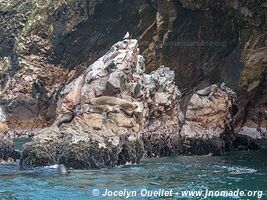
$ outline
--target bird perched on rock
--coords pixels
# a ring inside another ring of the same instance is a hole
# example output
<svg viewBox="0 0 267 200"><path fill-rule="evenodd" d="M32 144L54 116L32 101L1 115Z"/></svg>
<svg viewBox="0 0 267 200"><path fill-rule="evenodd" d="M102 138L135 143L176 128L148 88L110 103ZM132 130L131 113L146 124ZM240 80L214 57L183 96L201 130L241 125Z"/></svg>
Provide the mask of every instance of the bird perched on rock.
<svg viewBox="0 0 267 200"><path fill-rule="evenodd" d="M130 35L128 31L123 38L124 39L129 39Z"/></svg>

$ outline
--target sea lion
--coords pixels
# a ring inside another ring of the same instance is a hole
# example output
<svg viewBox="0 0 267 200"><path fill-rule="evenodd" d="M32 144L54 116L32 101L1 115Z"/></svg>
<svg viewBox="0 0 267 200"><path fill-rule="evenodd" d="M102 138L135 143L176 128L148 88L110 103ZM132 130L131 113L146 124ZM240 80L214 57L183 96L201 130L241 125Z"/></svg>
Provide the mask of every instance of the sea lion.
<svg viewBox="0 0 267 200"><path fill-rule="evenodd" d="M70 173L70 171L66 168L64 164L60 164L60 166L59 164L57 169L59 174L64 175L66 175Z"/></svg>
<svg viewBox="0 0 267 200"><path fill-rule="evenodd" d="M117 112L117 109L114 107L107 105L90 105L92 106L83 107L85 108L84 112L87 113L101 113L99 114L104 113Z"/></svg>
<svg viewBox="0 0 267 200"><path fill-rule="evenodd" d="M218 86L215 84L212 85L201 90L196 91L196 95L197 94L200 96L208 96L209 100L211 96L218 90Z"/></svg>
<svg viewBox="0 0 267 200"><path fill-rule="evenodd" d="M132 117L135 110L138 107L137 104L127 101L127 100L114 97L108 96L100 96L102 97L93 98L95 99L90 99L89 103L92 105L101 105L118 106L114 109L119 109L128 117Z"/></svg>
<svg viewBox="0 0 267 200"><path fill-rule="evenodd" d="M61 115L56 124L58 128L64 123L70 123L74 118L76 114L73 112L67 112L69 113L65 113Z"/></svg>
<svg viewBox="0 0 267 200"><path fill-rule="evenodd" d="M137 107L138 106L134 103L127 101L127 100L114 97L110 96L103 96L95 98L89 100L89 103L92 105L105 105L116 106L116 105L120 106L120 108L126 109L130 109L135 110Z"/></svg>
<svg viewBox="0 0 267 200"><path fill-rule="evenodd" d="M125 116L129 118L133 117L135 109L139 106L135 104L134 105L133 107L131 104L131 106L128 104L121 104L119 109L120 109Z"/></svg>

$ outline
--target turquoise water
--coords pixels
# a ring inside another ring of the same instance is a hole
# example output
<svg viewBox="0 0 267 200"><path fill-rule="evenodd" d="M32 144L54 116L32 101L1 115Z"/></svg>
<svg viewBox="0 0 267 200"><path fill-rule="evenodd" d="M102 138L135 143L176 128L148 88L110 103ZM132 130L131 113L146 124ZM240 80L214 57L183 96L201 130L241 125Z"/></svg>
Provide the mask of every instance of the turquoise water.
<svg viewBox="0 0 267 200"><path fill-rule="evenodd" d="M136 191L136 197L133 193L132 199L202 199L199 197L182 197L180 192L188 190L205 191L220 190L218 191L242 190L247 193L249 191L263 191L260 199L267 199L267 148L256 152L233 152L221 157L201 156L182 156L170 158L162 158L146 159L137 165L130 165L111 169L95 170L73 170L70 175L64 176L57 174L54 170L38 169L27 171L18 171L18 163L11 165L0 165L0 199L36 199L40 200L65 199L125 199L125 197L102 197L106 189L113 192L119 190ZM167 191L173 190L172 196L163 198L154 196L148 197L148 194L142 193L145 197L141 197L141 192L144 188L150 191L156 191L160 189ZM257 194L256 197L234 197L230 198L218 197L209 197L205 199L257 199ZM100 192L98 197L93 196L92 191L97 193L96 189Z"/></svg>

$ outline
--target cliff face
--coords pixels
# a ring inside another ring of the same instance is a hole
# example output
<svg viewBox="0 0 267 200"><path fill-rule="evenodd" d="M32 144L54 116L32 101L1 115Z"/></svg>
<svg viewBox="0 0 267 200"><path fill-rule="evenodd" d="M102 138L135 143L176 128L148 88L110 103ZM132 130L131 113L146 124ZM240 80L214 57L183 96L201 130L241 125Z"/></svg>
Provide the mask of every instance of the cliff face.
<svg viewBox="0 0 267 200"><path fill-rule="evenodd" d="M182 107L186 108L188 100L193 91L215 83L224 82L238 93L238 107L234 122L236 127L249 127L263 135L267 130L259 127L266 127L267 104L266 91L266 57L267 53L266 40L267 35L266 10L267 5L263 0L250 2L234 0L228 1L198 1L182 0L178 1L158 0L140 0L134 1L124 0L120 1L114 0L77 0L42 1L36 0L5 0L0 3L0 52L2 73L8 73L11 77L7 90L2 96L2 103L9 114L7 118L9 128L16 129L22 129L39 128L53 122L55 118L55 105L61 88L83 72L86 66L92 63L109 49L112 44L121 39L127 31L133 33L131 37L138 38L140 52L145 58L148 71L156 70L161 63L175 71L176 82L183 95Z"/></svg>

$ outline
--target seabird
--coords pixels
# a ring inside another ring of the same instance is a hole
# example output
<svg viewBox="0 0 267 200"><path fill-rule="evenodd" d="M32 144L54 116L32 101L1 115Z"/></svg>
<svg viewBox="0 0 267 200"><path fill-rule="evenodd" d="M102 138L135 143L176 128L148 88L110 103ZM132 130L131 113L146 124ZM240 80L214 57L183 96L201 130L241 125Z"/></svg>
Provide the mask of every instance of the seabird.
<svg viewBox="0 0 267 200"><path fill-rule="evenodd" d="M129 32L127 32L125 36L124 35L123 39L129 39L129 35L130 37Z"/></svg>

